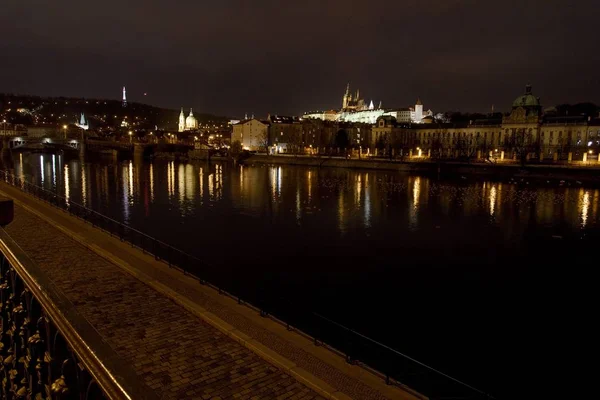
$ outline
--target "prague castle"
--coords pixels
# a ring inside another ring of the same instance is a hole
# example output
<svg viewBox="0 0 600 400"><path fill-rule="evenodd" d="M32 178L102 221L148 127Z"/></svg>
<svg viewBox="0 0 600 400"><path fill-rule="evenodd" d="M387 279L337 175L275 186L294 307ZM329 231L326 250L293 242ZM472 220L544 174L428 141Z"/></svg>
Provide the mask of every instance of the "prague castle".
<svg viewBox="0 0 600 400"><path fill-rule="evenodd" d="M420 123L430 122L432 115L431 110L424 112L422 102L418 100L414 108L384 109L381 102L375 107L372 99L368 106L365 100L361 98L359 89L353 95L350 91L350 86L348 83L345 93L342 98L342 105L339 111L334 110L322 112L308 113L303 115L302 119L318 119L328 121L349 122L375 124L378 118L382 116L390 116L401 122Z"/></svg>

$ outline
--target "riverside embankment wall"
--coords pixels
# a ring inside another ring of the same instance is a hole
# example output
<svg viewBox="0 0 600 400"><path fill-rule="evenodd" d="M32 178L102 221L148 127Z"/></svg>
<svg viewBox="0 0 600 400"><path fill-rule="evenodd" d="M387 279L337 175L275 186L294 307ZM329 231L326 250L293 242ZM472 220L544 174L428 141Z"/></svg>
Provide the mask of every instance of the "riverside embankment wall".
<svg viewBox="0 0 600 400"><path fill-rule="evenodd" d="M381 170L434 174L447 177L470 175L477 175L501 178L524 179L532 180L571 181L600 185L600 165L567 164L557 165L535 164L522 166L517 163L496 163L476 162L470 163L446 161L421 161L411 162L364 159L323 158L309 157L253 155L240 163L245 164L294 165L314 167L324 167Z"/></svg>

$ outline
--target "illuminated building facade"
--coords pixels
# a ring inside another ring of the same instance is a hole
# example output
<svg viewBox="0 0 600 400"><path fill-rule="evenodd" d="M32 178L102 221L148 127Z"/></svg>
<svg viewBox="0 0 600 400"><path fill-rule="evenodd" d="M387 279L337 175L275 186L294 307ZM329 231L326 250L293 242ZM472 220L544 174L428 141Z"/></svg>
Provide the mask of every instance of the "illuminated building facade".
<svg viewBox="0 0 600 400"><path fill-rule="evenodd" d="M495 158L500 158L501 154L508 158L514 158L516 153L541 159L566 159L569 153L579 160L597 156L600 145L600 120L582 116L562 117L543 114L539 98L533 95L531 86L527 85L524 94L515 99L510 112L501 118L494 118L471 121L467 123L427 124L405 124L390 116L381 116L372 130L370 146L373 150L395 149L395 155L402 150L404 155L411 151L414 156L418 151L423 155L434 153L441 157L449 157L472 156L478 153L484 158L490 155Z"/></svg>
<svg viewBox="0 0 600 400"><path fill-rule="evenodd" d="M266 121L261 121L254 118L241 121L233 125L233 129L231 139L232 144L237 141L241 143L243 150L260 151L265 149L265 145L268 140L268 135L269 123Z"/></svg>

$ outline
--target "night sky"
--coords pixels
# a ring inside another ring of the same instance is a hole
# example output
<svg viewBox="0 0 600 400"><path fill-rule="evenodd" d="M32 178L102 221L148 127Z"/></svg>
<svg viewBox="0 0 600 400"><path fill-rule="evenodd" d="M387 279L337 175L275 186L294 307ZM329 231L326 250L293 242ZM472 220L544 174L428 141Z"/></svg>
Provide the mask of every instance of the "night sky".
<svg viewBox="0 0 600 400"><path fill-rule="evenodd" d="M272 0L159 0L107 0L90 2L82 0L3 0L0 6L0 92L87 97L120 98L122 84L127 86L130 101L139 101L165 107L193 107L198 111L239 117L247 113L298 114L311 110L338 108L348 80L367 99L388 107L407 107L420 97L425 107L437 111L488 111L492 104L504 111L529 82L544 106L589 101L600 103L600 34L596 25L600 4L597 0L569 2L562 0L479 1L459 0L371 0L367 1L317 0L290 1Z"/></svg>

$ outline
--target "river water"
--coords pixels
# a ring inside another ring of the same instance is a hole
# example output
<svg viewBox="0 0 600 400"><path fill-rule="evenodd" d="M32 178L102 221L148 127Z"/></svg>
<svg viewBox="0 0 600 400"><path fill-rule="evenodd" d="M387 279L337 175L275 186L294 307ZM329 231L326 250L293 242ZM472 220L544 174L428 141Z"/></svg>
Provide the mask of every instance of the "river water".
<svg viewBox="0 0 600 400"><path fill-rule="evenodd" d="M225 278L236 282L236 291L257 302L265 290L272 298L284 294L288 304L318 312L465 381L504 398L513 396L517 386L534 386L549 379L554 364L562 368L570 353L583 351L593 296L592 272L600 261L597 253L600 191L594 188L534 182L491 181L480 177L459 177L451 181L429 176L416 176L395 172L278 166L184 163L173 161L138 161L66 160L60 155L14 154L3 165L16 173L77 203L85 205L210 262Z"/></svg>

